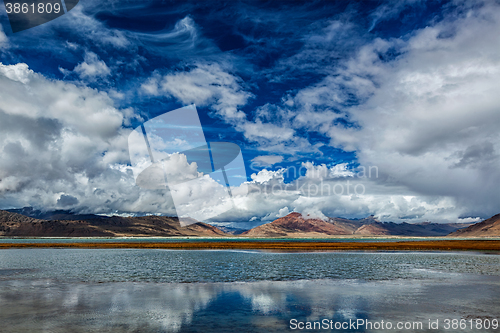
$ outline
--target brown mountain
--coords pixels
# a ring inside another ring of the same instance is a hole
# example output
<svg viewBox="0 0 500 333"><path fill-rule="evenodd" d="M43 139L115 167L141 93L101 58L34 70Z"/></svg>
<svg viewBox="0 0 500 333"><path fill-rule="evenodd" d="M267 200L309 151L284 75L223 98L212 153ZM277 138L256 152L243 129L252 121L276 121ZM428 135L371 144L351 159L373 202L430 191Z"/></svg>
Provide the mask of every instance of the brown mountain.
<svg viewBox="0 0 500 333"><path fill-rule="evenodd" d="M37 219L18 214L0 210L0 236L64 237L88 237L105 236L109 237L122 236L155 236L159 237L178 236L195 236L210 237L225 236L225 233L213 226L199 222L182 228L177 218L158 216L132 217L101 217L84 220L47 220Z"/></svg>
<svg viewBox="0 0 500 333"><path fill-rule="evenodd" d="M362 220L351 220L339 218L332 218L327 221L319 219L306 219L299 213L294 212L287 215L267 224L262 225L242 233L241 236L254 237L319 237L327 235L351 235L361 226L369 221L373 221L373 218L370 218Z"/></svg>
<svg viewBox="0 0 500 333"><path fill-rule="evenodd" d="M317 237L335 235L366 235L371 236L375 235L421 236L445 236L458 229L467 227L471 224L459 224L455 223L447 224L430 223L430 222L410 224L411 223L405 223L380 222L372 216L359 220L352 220L340 218L330 218L326 221L319 219L309 219L305 218L299 213L292 213L270 223L259 226L243 233L242 236L253 237Z"/></svg>
<svg viewBox="0 0 500 333"><path fill-rule="evenodd" d="M479 223L474 224L464 229L458 230L454 232L449 235L451 237L500 237L500 213L494 216Z"/></svg>
<svg viewBox="0 0 500 333"><path fill-rule="evenodd" d="M288 215L280 218L270 223L259 226L242 233L242 236L255 237L298 237L306 235L304 234L313 235L344 235L349 233L344 229L319 219L304 219L300 213L292 213Z"/></svg>
<svg viewBox="0 0 500 333"><path fill-rule="evenodd" d="M375 222L370 224L364 225L357 229L354 233L354 234L361 235L391 235L391 232L382 225L384 224Z"/></svg>

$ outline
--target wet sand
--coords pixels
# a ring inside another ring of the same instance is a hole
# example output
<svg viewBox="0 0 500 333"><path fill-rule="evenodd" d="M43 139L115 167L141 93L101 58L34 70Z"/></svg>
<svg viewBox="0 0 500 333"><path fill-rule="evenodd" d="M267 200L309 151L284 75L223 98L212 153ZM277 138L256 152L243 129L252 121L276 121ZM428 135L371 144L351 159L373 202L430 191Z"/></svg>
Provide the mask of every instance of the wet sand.
<svg viewBox="0 0 500 333"><path fill-rule="evenodd" d="M92 242L78 243L74 242L60 243L53 243L49 242L39 243L0 243L0 249L13 248L94 248L98 249L113 248L136 248L159 249L222 249L267 250L285 250L298 251L302 250L313 251L350 251L354 250L367 251L465 251L469 250L484 251L500 251L500 240L431 240L417 241L383 242L319 242L303 241L299 242L253 241L227 241L209 242L211 241L171 242L166 243L154 242L149 243L141 242Z"/></svg>

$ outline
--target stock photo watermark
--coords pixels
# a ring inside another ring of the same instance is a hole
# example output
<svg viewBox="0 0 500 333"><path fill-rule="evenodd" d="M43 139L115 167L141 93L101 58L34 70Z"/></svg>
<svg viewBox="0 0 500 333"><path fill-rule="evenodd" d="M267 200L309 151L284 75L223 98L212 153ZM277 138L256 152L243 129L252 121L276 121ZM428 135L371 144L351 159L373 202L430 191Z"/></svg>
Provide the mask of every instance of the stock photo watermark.
<svg viewBox="0 0 500 333"><path fill-rule="evenodd" d="M451 331L470 330L497 330L500 325L498 319L481 318L475 319L438 319L422 321L398 321L396 322L385 320L350 319L342 321L335 321L327 318L317 321L300 321L292 318L289 322L289 330L335 330L346 331L387 330L401 330L422 331L447 330Z"/></svg>
<svg viewBox="0 0 500 333"><path fill-rule="evenodd" d="M182 226L213 218L236 207L234 197L243 197L249 193L255 194L292 195L312 197L364 195L366 191L364 180L378 177L379 171L377 166L349 168L347 164L339 164L329 168L325 165L314 165L310 162L273 171L262 169L258 163L249 164L253 181L247 181L247 174L242 152L238 145L228 142L207 142L196 107L192 105L165 113L147 121L133 130L129 136L128 141L130 158L136 184L143 189L169 191L178 217ZM262 181L255 181L261 172L279 175L278 180L272 178ZM295 180L289 183L284 182L285 177Z"/></svg>
<svg viewBox="0 0 500 333"><path fill-rule="evenodd" d="M65 14L75 7L78 4L79 0L6 0L4 3L5 9L8 17L12 32L15 33L23 31L43 24L51 21Z"/></svg>
<svg viewBox="0 0 500 333"><path fill-rule="evenodd" d="M379 170L377 166L359 166L355 168L349 169L347 164L339 164L329 168L326 165L314 166L303 163L300 167L293 166L285 167L275 167L277 173L283 179L290 178L295 180L287 184L283 182L263 182L258 184L254 183L249 184L249 192L264 194L298 194L311 197L321 196L364 195L366 192L366 185L360 180L374 179L379 177ZM257 175L260 170L260 163L254 162L250 165L250 169Z"/></svg>
<svg viewBox="0 0 500 333"><path fill-rule="evenodd" d="M172 197L179 220L182 226L188 225L214 217L230 210L235 207L233 200L233 189L238 187L238 196L247 194L246 186L241 184L241 179L246 179L246 171L240 147L233 143L225 142L207 142L196 107L192 105L168 112L149 120L135 129L129 136L129 152L136 184L142 188L156 190L169 190Z"/></svg>

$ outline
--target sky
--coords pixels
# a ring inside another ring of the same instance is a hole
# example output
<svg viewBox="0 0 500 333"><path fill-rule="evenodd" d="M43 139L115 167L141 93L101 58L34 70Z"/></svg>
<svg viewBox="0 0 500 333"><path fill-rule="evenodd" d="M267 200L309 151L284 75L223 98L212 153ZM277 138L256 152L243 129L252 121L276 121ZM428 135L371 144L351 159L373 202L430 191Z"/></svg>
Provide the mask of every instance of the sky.
<svg viewBox="0 0 500 333"><path fill-rule="evenodd" d="M155 214L175 216L176 210L170 190L137 187L127 139L136 127L169 111L196 104L204 135L208 142L230 142L240 146L247 177L232 189L234 207L207 220L218 221L265 223L295 211L316 218L336 217L359 218L375 215L380 221L407 222L474 222L500 213L499 168L500 132L500 3L496 1L105 1L81 0L72 10L53 21L13 34L4 5L0 7L0 209L31 207L44 210L64 209L77 213L133 215ZM202 176L196 165L176 154L171 168L195 177ZM220 184L204 180L199 192L218 193ZM191 205L211 206L206 194L191 201Z"/></svg>

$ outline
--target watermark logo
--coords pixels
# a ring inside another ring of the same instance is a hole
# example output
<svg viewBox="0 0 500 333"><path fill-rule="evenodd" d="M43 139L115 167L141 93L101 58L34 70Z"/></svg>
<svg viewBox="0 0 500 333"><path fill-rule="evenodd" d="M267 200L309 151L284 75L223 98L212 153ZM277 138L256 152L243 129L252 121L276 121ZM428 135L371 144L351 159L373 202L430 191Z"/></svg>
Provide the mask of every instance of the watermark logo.
<svg viewBox="0 0 500 333"><path fill-rule="evenodd" d="M358 166L355 168L349 168L347 163L342 163L328 168L325 164L319 165L315 165L311 163L303 163L299 166L294 165L286 167L274 166L275 171L267 171L267 176L259 177L255 176L261 169L260 163L252 162L249 167L251 171L255 172L252 176L255 181L249 185L249 192L259 195L264 194L270 194L274 196L299 195L303 197L355 196L360 196L365 195L368 180L379 178L379 171L377 166ZM294 179L289 183L285 183L285 179ZM268 176L272 174L272 178Z"/></svg>
<svg viewBox="0 0 500 333"><path fill-rule="evenodd" d="M248 192L246 185L241 183L246 181L246 171L240 147L234 143L224 142L207 142L205 137L195 105L192 105L165 113L146 122L132 131L128 139L130 157L136 183L140 188L151 189L168 189L171 193L179 221L184 226L211 218L226 212L234 207L233 198L236 190L238 195L244 195Z"/></svg>
<svg viewBox="0 0 500 333"><path fill-rule="evenodd" d="M14 33L29 29L51 21L65 14L75 7L78 4L79 0L5 0L4 4L8 16L12 31Z"/></svg>

